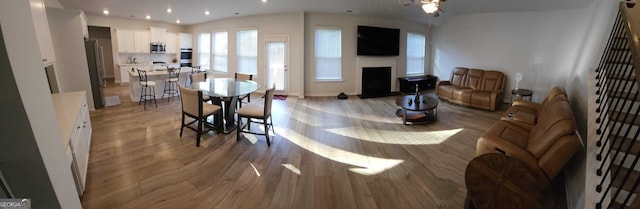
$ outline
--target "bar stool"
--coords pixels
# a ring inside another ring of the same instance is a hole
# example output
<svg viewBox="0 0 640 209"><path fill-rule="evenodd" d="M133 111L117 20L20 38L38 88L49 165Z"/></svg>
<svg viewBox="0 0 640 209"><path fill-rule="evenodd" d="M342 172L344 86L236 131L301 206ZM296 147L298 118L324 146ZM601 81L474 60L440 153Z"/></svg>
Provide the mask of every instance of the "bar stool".
<svg viewBox="0 0 640 209"><path fill-rule="evenodd" d="M192 75L196 74L200 72L200 66L191 66L193 67L189 67L191 68L191 72L190 75ZM192 83L190 79L191 79L189 75L188 79L185 79L185 86L190 86L191 82ZM188 68L186 67L181 67L184 68Z"/></svg>
<svg viewBox="0 0 640 209"><path fill-rule="evenodd" d="M163 99L165 94L167 94L168 95L167 100L169 102L171 97L178 95L179 97L178 89L178 85L180 70L180 68L168 68L167 70L168 74L168 78L166 79L165 80L163 93L162 97Z"/></svg>
<svg viewBox="0 0 640 209"><path fill-rule="evenodd" d="M147 75L147 71L138 69L136 69L138 73L140 82L139 83L141 87L141 93L139 101L139 106L144 100L144 110L146 110L146 105L147 101L151 102L152 100L155 104L155 105L157 109L157 104L155 94L155 82L153 81L148 81Z"/></svg>

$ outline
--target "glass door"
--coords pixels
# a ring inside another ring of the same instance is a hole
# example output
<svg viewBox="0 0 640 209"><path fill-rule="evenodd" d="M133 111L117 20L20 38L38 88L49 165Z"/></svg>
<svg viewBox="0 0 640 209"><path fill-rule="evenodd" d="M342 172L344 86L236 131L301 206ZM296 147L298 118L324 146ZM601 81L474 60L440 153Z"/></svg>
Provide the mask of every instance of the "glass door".
<svg viewBox="0 0 640 209"><path fill-rule="evenodd" d="M267 64L266 62L267 80L266 87L269 88L274 84L276 85L276 94L287 95L288 91L287 85L288 77L288 36L271 36L269 37L265 37L266 47L266 56Z"/></svg>

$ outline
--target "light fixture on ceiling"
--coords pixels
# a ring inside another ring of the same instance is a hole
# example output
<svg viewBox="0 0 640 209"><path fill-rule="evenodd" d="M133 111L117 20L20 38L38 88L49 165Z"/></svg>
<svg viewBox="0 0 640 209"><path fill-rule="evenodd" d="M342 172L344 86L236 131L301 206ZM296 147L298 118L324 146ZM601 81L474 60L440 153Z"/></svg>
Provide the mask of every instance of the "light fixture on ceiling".
<svg viewBox="0 0 640 209"><path fill-rule="evenodd" d="M105 10L107 9L103 10L103 14L108 15L109 15L110 11L109 13L109 10Z"/></svg>
<svg viewBox="0 0 640 209"><path fill-rule="evenodd" d="M148 20L152 17L150 15L146 15L145 19L146 18Z"/></svg>
<svg viewBox="0 0 640 209"><path fill-rule="evenodd" d="M180 20L179 19L175 21L177 22L175 23L180 24Z"/></svg>
<svg viewBox="0 0 640 209"><path fill-rule="evenodd" d="M204 14L208 16L209 14L210 16L210 13L207 9L207 12L206 10Z"/></svg>
<svg viewBox="0 0 640 209"><path fill-rule="evenodd" d="M260 0L264 3L266 3L268 1L266 0Z"/></svg>
<svg viewBox="0 0 640 209"><path fill-rule="evenodd" d="M422 0L422 9L428 14L432 14L438 11L439 10L440 2L439 0Z"/></svg>
<svg viewBox="0 0 640 209"><path fill-rule="evenodd" d="M171 7L170 9L169 7L166 11L168 12L166 13L171 13L172 11Z"/></svg>

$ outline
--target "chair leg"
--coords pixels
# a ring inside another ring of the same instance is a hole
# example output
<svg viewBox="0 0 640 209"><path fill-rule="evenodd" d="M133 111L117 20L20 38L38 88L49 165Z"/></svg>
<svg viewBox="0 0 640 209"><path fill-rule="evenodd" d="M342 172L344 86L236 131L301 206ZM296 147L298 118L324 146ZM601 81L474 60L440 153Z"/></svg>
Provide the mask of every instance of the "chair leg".
<svg viewBox="0 0 640 209"><path fill-rule="evenodd" d="M139 101L139 105L140 105L143 99L144 91L145 87L143 86L142 85Z"/></svg>
<svg viewBox="0 0 640 209"><path fill-rule="evenodd" d="M170 82L164 82L163 89L163 93L161 99L164 98L165 93L167 93L167 84Z"/></svg>
<svg viewBox="0 0 640 209"><path fill-rule="evenodd" d="M270 148L271 143L270 145L269 127L268 129L267 119L265 118L263 119L264 125L264 127L266 139L267 144Z"/></svg>
<svg viewBox="0 0 640 209"><path fill-rule="evenodd" d="M236 129L237 135L236 133L237 137L237 141L240 141L240 138L241 134L240 134L242 131L241 120L242 118L238 115L237 121L237 125Z"/></svg>
<svg viewBox="0 0 640 209"><path fill-rule="evenodd" d="M183 111L182 116L182 121L180 133L180 137L182 137L183 130L185 126L185 115Z"/></svg>
<svg viewBox="0 0 640 209"><path fill-rule="evenodd" d="M152 87L152 92L153 98L155 105L156 109L157 107L157 103L156 99L157 101L155 94L155 87Z"/></svg>
<svg viewBox="0 0 640 209"><path fill-rule="evenodd" d="M202 128L202 119L200 118L196 119L198 120L198 124L196 136L197 136L197 142L196 146L199 147L200 147L200 143Z"/></svg>

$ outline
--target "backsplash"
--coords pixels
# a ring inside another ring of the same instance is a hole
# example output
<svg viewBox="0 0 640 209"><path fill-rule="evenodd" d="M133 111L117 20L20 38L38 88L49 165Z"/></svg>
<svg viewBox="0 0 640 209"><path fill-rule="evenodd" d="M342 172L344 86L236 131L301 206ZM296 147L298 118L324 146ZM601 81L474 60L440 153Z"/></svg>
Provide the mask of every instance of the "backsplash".
<svg viewBox="0 0 640 209"><path fill-rule="evenodd" d="M136 58L136 62L139 63L151 62L156 61L162 61L168 63L173 63L173 59L176 58L176 54L140 54L120 53L119 56L119 60L121 64L129 63L129 57ZM176 63L179 63L179 59L176 59Z"/></svg>

